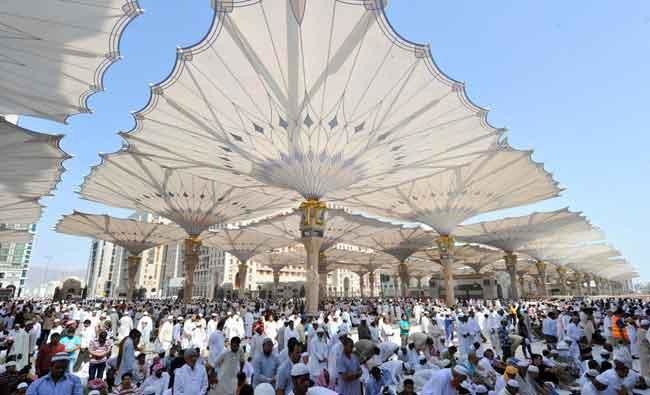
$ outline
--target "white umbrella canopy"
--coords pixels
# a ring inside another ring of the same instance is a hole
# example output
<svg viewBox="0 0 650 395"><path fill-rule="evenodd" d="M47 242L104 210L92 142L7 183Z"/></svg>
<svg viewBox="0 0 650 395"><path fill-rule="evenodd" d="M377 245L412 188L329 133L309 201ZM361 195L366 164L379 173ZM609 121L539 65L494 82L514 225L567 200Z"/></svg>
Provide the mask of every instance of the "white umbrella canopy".
<svg viewBox="0 0 650 395"><path fill-rule="evenodd" d="M37 222L41 215L42 207L39 203L37 197L22 197L11 194L6 194L0 193L0 223L15 224L29 224Z"/></svg>
<svg viewBox="0 0 650 395"><path fill-rule="evenodd" d="M398 35L385 17L385 0L355 1L326 0L244 1L214 0L215 16L211 29L202 41L192 47L178 50L176 66L167 79L153 87L150 102L135 114L136 126L131 132L122 134L133 152L153 158L165 166L184 169L195 174L237 185L237 178L249 176L267 184L297 192L306 199L339 198L429 174L435 169L467 163L499 144L503 131L488 124L486 111L469 101L462 84L447 77L435 65L427 46L410 42Z"/></svg>
<svg viewBox="0 0 650 395"><path fill-rule="evenodd" d="M71 157L60 148L61 135L51 135L34 132L20 127L0 116L0 223L35 223L40 216L41 207L38 203L38 199L51 194L64 171L63 162Z"/></svg>
<svg viewBox="0 0 650 395"><path fill-rule="evenodd" d="M419 227L393 226L391 228L385 229L367 236L355 238L351 243L358 246L375 250L395 257L398 261L403 262L418 251L427 249L433 246L438 235L434 232L429 231Z"/></svg>
<svg viewBox="0 0 650 395"><path fill-rule="evenodd" d="M2 51L0 66L0 114L29 115L63 122L72 114L88 112L87 100L90 95L103 89L103 77L106 70L111 64L119 59L119 42L124 29L141 11L136 0L66 1L8 0L3 2L0 18L0 44Z"/></svg>
<svg viewBox="0 0 650 395"><path fill-rule="evenodd" d="M497 262L503 259L503 251L476 245L467 244L454 247L454 267L466 267L472 269L474 272L479 273L488 267L492 267ZM441 265L440 255L436 248L417 252L412 257L412 259L421 260L429 260Z"/></svg>
<svg viewBox="0 0 650 395"><path fill-rule="evenodd" d="M520 151L504 146L498 150L487 153L465 165L439 171L435 174L401 183L393 187L346 198L344 204L349 207L388 218L398 218L405 221L426 224L442 235L451 235L459 224L479 214L492 211L533 203L558 196L561 191L551 174L546 171L542 165L532 160L532 151Z"/></svg>
<svg viewBox="0 0 650 395"><path fill-rule="evenodd" d="M160 166L153 161L122 151L109 155L103 155L101 164L95 167L85 179L79 194L85 199L117 207L139 210L157 214L172 221L182 227L189 235L198 235L212 226L238 222L275 214L297 205L299 196L289 194L285 191L276 188L261 186L254 182L247 186L236 187Z"/></svg>
<svg viewBox="0 0 650 395"><path fill-rule="evenodd" d="M323 236L323 241L319 248L321 252L328 250L340 243L358 244L356 242L360 239L372 238L374 235L390 229L395 229L400 227L386 222L364 216L360 214L353 214L348 212L343 209L331 208L327 212L327 218L325 230ZM293 210L286 213L269 218L258 222L251 225L251 227L261 232L292 240L296 243L299 243L301 239L300 222L301 218L300 214L297 210Z"/></svg>
<svg viewBox="0 0 650 395"><path fill-rule="evenodd" d="M579 212L572 212L567 208L549 212L535 212L529 215L517 217L511 217L495 220L460 226L455 230L455 236L458 241L488 245L509 252L515 252L527 244L559 233L566 229L568 234L593 230L592 226Z"/></svg>
<svg viewBox="0 0 650 395"><path fill-rule="evenodd" d="M8 242L13 243L28 243L32 241L34 235L28 231L22 230L7 229L0 226L0 244Z"/></svg>
<svg viewBox="0 0 650 395"><path fill-rule="evenodd" d="M111 242L124 248L132 255L138 255L143 251L160 245L178 241L187 237L186 231L175 225L169 224L140 222L132 219L122 219L104 215L91 214L75 211L71 214L64 216L55 226L56 232L77 236L93 238Z"/></svg>
<svg viewBox="0 0 650 395"><path fill-rule="evenodd" d="M295 241L281 235L271 235L249 226L250 227L236 228L232 229L226 228L215 231L206 231L201 236L204 245L206 246L219 248L235 256L241 263L245 263L250 259L256 255L266 253L276 249L291 246Z"/></svg>

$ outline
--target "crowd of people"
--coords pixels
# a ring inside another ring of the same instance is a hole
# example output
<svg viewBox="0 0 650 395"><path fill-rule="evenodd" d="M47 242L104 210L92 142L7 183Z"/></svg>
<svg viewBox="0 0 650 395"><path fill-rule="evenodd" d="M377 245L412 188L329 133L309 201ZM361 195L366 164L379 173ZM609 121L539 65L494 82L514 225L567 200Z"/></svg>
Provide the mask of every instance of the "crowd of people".
<svg viewBox="0 0 650 395"><path fill-rule="evenodd" d="M335 395L437 395L470 394L522 395L571 393L592 394L632 394L633 389L646 390L650 374L650 302L639 299L553 299L512 302L493 300L467 300L449 308L437 300L422 298L380 299L340 299L323 302L318 316L305 315L300 300L234 298L220 301L198 301L188 306L174 300L144 300L139 302L19 300L2 302L0 312L0 395L26 394L31 395L205 395Z"/></svg>

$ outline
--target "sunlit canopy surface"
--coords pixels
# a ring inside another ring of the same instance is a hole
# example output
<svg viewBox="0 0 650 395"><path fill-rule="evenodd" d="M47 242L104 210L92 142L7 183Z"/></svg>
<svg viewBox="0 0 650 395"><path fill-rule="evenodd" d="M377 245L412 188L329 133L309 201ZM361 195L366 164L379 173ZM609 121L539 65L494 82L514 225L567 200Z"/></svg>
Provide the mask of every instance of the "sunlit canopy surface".
<svg viewBox="0 0 650 395"><path fill-rule="evenodd" d="M215 232L208 231L203 233L201 237L204 245L210 247L217 247L235 256L240 262L245 263L254 256L260 254L272 251L272 250L292 245L295 241L281 235L271 235L250 227L233 229L221 229Z"/></svg>
<svg viewBox="0 0 650 395"><path fill-rule="evenodd" d="M116 218L106 215L89 214L75 211L72 215L65 215L57 224L55 228L57 232L71 235L87 237L111 242L124 248L132 254L137 255L143 251L159 245L175 242L187 237L186 231L175 225L142 222L131 219L124 219Z"/></svg>
<svg viewBox="0 0 650 395"><path fill-rule="evenodd" d="M456 246L453 251L454 261L454 267L466 267L472 269L475 273L479 273L489 267L492 267L495 263L503 258L503 253L502 251L475 245L468 245ZM416 259L429 259L439 264L441 263L437 249L421 251L412 256Z"/></svg>
<svg viewBox="0 0 650 395"><path fill-rule="evenodd" d="M388 270L397 264L396 260L392 257L385 254L375 253L367 251L361 251L350 249L348 245L338 245L333 248L329 249L325 263L328 271L339 269L349 270L355 272L369 272L379 270ZM252 260L266 267L304 266L307 257L305 250L301 245L296 245L286 251L278 252L272 252L256 255Z"/></svg>
<svg viewBox="0 0 650 395"><path fill-rule="evenodd" d="M395 257L398 261L402 262L418 251L430 248L435 244L437 234L419 227L395 226L391 228L382 230L371 235L356 238L353 243L358 246L372 249L376 251L385 253Z"/></svg>
<svg viewBox="0 0 650 395"><path fill-rule="evenodd" d="M325 251L333 247L339 243L344 243L357 244L357 240L370 238L374 235L390 229L396 229L399 227L389 223L366 217L362 215L352 214L340 209L329 209L327 213L327 221L322 244L320 250ZM261 232L280 237L288 238L298 243L301 239L300 224L301 216L296 209L285 214L276 216L251 225L255 229Z"/></svg>
<svg viewBox="0 0 650 395"><path fill-rule="evenodd" d="M5 243L27 243L32 242L33 234L27 231L23 230L16 230L3 228L0 224L0 244Z"/></svg>
<svg viewBox="0 0 650 395"><path fill-rule="evenodd" d="M140 210L157 214L174 222L183 228L190 234L197 235L214 225L232 223L270 215L297 206L298 196L292 196L285 191L270 187L235 187L180 171L163 168L153 161L124 152L104 156L101 164L93 169L82 185L80 193L83 198L112 206Z"/></svg>
<svg viewBox="0 0 650 395"><path fill-rule="evenodd" d="M385 0L331 0L243 1L214 0L215 16L212 28L201 42L192 47L179 50L175 67L166 80L153 87L150 102L135 114L136 128L125 136L132 151L158 159L163 165L236 184L239 177L250 176L266 184L298 192L305 198L334 198L395 184L431 173L431 169L467 163L479 154L497 146L503 132L488 124L486 111L469 101L462 84L444 75L433 62L427 46L409 42L396 33L385 17Z"/></svg>
<svg viewBox="0 0 650 395"><path fill-rule="evenodd" d="M101 0L65 1L5 0L0 15L0 44L2 51L0 58L0 114L29 115L64 122L68 116L82 112L88 112L87 99L93 93L103 89L102 79L107 67L120 58L118 46L121 34L128 23L141 12L136 0Z"/></svg>
<svg viewBox="0 0 650 395"><path fill-rule="evenodd" d="M393 187L348 198L344 201L347 206L389 218L398 218L406 221L423 223L431 227L439 233L446 235L452 234L457 225L472 217L481 213L528 204L557 196L561 190L550 174L544 170L543 166L533 161L529 151L519 151L503 146L500 150L487 153L466 165L444 170L432 175L405 182Z"/></svg>
<svg viewBox="0 0 650 395"><path fill-rule="evenodd" d="M59 181L64 170L62 162L70 157L59 146L62 136L51 135L33 132L18 126L0 117L0 223L35 223L40 216L40 207L38 199L51 193Z"/></svg>
<svg viewBox="0 0 650 395"><path fill-rule="evenodd" d="M567 209L562 209L550 212L536 212L529 215L518 217L512 217L461 226L454 232L457 240L465 242L482 244L501 249L507 252L515 252L528 243L555 234L565 228L570 229L571 233L591 230L592 226L580 213L572 212Z"/></svg>

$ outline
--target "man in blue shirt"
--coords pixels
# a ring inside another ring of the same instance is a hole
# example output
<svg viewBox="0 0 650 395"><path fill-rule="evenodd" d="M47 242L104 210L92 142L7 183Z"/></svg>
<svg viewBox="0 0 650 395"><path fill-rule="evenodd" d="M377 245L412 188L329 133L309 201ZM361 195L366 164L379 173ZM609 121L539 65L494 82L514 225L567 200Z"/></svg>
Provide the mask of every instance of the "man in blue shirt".
<svg viewBox="0 0 650 395"><path fill-rule="evenodd" d="M83 391L81 382L79 377L66 372L68 366L69 360L67 352L61 352L54 355L51 359L52 365L49 373L32 383L27 390L27 395L82 395Z"/></svg>
<svg viewBox="0 0 650 395"><path fill-rule="evenodd" d="M262 350L263 352L255 357L253 364L254 371L253 376L253 386L256 387L261 383L268 383L275 387L276 378L275 379L279 364L279 360L277 356L273 354L273 342L269 337L263 340Z"/></svg>
<svg viewBox="0 0 650 395"><path fill-rule="evenodd" d="M366 386L366 395L382 395L386 393L385 390L388 390L388 394L394 395L394 393L390 387L389 387L393 382L391 373L387 370L380 367L381 366L373 365L371 361L369 376Z"/></svg>
<svg viewBox="0 0 650 395"><path fill-rule="evenodd" d="M291 370L294 364L296 364L300 362L302 351L302 344L298 342L295 343L291 342L288 345L288 355L289 359L280 366L277 373L276 392L277 395L287 395L293 391L293 384L291 376Z"/></svg>

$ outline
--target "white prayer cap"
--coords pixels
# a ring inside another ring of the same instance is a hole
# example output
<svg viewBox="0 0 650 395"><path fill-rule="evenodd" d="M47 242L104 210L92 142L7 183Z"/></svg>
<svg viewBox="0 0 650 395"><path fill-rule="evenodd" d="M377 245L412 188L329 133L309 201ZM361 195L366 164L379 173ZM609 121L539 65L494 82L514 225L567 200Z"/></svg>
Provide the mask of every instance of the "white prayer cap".
<svg viewBox="0 0 650 395"><path fill-rule="evenodd" d="M650 321L646 319L642 320L641 319L640 326L646 326L650 325Z"/></svg>
<svg viewBox="0 0 650 395"><path fill-rule="evenodd" d="M10 361L5 364L5 367L17 366L17 365L16 361Z"/></svg>
<svg viewBox="0 0 650 395"><path fill-rule="evenodd" d="M529 365L528 372L536 373L539 373L539 368L537 366L533 365L531 365L530 367Z"/></svg>
<svg viewBox="0 0 650 395"><path fill-rule="evenodd" d="M174 319L173 315L170 315L166 318L169 320L173 320Z"/></svg>
<svg viewBox="0 0 650 395"><path fill-rule="evenodd" d="M517 380L511 379L507 381L507 385L510 387L515 388L519 388L519 384Z"/></svg>
<svg viewBox="0 0 650 395"><path fill-rule="evenodd" d="M89 391L87 395L101 395L101 392L98 390L93 390Z"/></svg>
<svg viewBox="0 0 650 395"><path fill-rule="evenodd" d="M255 395L275 395L275 390L274 390L272 385L268 383L261 383L255 387L254 394Z"/></svg>
<svg viewBox="0 0 650 395"><path fill-rule="evenodd" d="M292 366L291 372L291 376L294 377L306 375L310 375L307 365L306 365L302 363L297 363Z"/></svg>
<svg viewBox="0 0 650 395"><path fill-rule="evenodd" d="M559 350L568 350L569 348L565 341L560 341L559 343L558 341L557 348Z"/></svg>
<svg viewBox="0 0 650 395"><path fill-rule="evenodd" d="M476 394L487 394L488 392L488 388L483 385L477 385L474 390Z"/></svg>
<svg viewBox="0 0 650 395"><path fill-rule="evenodd" d="M20 382L22 383L18 384L17 389L27 389L29 385L25 382Z"/></svg>

